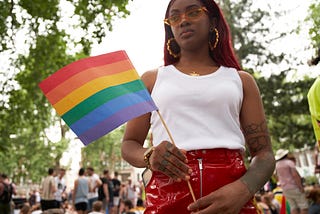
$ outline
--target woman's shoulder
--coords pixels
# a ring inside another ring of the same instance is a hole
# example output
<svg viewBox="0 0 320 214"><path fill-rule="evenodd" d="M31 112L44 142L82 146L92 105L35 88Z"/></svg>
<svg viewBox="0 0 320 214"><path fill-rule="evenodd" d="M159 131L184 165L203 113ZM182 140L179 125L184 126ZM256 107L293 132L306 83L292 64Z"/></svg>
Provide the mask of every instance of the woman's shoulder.
<svg viewBox="0 0 320 214"><path fill-rule="evenodd" d="M251 91L258 88L255 80L253 76L253 75L246 71L240 70L239 69L238 73L242 82L243 87L244 91L249 91L247 90Z"/></svg>
<svg viewBox="0 0 320 214"><path fill-rule="evenodd" d="M158 69L151 69L153 70L146 71L146 72L142 74L141 79L144 83L149 92L151 92L155 83L156 79L157 79Z"/></svg>
<svg viewBox="0 0 320 214"><path fill-rule="evenodd" d="M253 75L252 76L249 72L242 70L238 70L238 73L240 77L242 80L243 81L252 81L254 80Z"/></svg>

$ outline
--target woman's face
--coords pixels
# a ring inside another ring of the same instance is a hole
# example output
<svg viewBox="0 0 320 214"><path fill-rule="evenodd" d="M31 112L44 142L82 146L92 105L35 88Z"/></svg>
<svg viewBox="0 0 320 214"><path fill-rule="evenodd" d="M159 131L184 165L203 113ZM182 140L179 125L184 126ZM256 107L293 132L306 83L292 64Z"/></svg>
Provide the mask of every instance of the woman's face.
<svg viewBox="0 0 320 214"><path fill-rule="evenodd" d="M196 48L200 48L204 46L208 46L209 36L210 22L208 17L206 8L203 7L200 1L196 0L176 0L171 6L169 10L169 14L168 19L171 24L171 28L175 38L180 47L182 51L185 50L193 50Z"/></svg>

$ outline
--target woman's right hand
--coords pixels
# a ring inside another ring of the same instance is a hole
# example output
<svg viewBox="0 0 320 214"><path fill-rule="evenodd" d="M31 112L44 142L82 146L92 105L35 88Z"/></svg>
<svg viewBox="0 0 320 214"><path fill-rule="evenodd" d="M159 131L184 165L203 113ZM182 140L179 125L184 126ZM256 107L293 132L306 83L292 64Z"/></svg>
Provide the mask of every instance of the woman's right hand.
<svg viewBox="0 0 320 214"><path fill-rule="evenodd" d="M168 176L174 179L175 181L188 180L190 179L190 175L192 171L190 167L186 164L188 163L187 158L185 154L186 152L183 150L178 149L176 146L171 143L167 141L162 141L158 146L154 147L154 150L149 159L150 164L152 172L153 171L159 171Z"/></svg>

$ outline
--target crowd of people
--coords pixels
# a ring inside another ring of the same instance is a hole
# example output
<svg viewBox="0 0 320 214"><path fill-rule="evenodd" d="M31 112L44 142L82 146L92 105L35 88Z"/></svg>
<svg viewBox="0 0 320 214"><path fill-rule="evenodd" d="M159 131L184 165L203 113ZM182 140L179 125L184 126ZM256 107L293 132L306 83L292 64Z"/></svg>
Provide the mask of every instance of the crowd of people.
<svg viewBox="0 0 320 214"><path fill-rule="evenodd" d="M12 206L12 200L17 193L16 187L5 174L1 174L0 179L0 214L30 214L53 213L86 214L142 214L145 210L145 194L143 185L134 185L130 178L121 181L117 172L111 177L108 170L103 170L100 175L96 174L92 167L79 169L78 176L75 180L72 187L67 188L65 179L66 169L55 170L49 167L47 176L44 177L39 190L33 188L30 192L26 202L21 204L14 210ZM275 172L263 188L256 193L254 197L257 209L263 214L316 214L320 213L320 188L319 184L307 185L303 182L304 180L300 175L296 168L296 160L292 153L284 149L280 149L275 153L276 165ZM4 196L5 191L11 191L11 200ZM319 173L315 167L315 173Z"/></svg>
<svg viewBox="0 0 320 214"><path fill-rule="evenodd" d="M99 176L92 167L79 169L78 176L74 181L72 186L67 188L67 183L65 179L66 170L61 168L57 170L49 168L38 189L35 188L30 190L29 195L25 197L22 201L15 200L15 196L18 196L15 185L9 179L5 174L1 174L0 179L0 214L29 214L52 213L88 214L95 214L99 213L108 214L140 214L144 212L143 186L139 184L133 184L131 178L121 181L118 177L118 172L114 172L114 176L111 177L108 170L104 170ZM6 199L5 195L7 189L10 194Z"/></svg>
<svg viewBox="0 0 320 214"><path fill-rule="evenodd" d="M275 172L271 178L266 184L255 196L258 207L263 214L315 214L320 213L320 187L318 183L306 184L303 177L301 177L296 167L296 158L289 150L283 149L278 149L275 155L276 163ZM317 166L315 166L315 174L319 172L316 171Z"/></svg>

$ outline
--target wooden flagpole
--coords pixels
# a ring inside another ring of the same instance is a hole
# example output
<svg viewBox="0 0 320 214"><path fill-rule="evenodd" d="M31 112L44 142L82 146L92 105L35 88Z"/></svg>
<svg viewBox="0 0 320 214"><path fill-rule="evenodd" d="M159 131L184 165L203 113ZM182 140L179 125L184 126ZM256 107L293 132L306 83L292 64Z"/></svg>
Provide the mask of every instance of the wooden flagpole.
<svg viewBox="0 0 320 214"><path fill-rule="evenodd" d="M159 111L160 110L157 110L157 114L158 114L160 119L166 130L173 145L175 145L173 138L163 118ZM189 188L189 190L192 196L194 203L196 200L193 189L192 188L190 181L188 179L187 183Z"/></svg>

